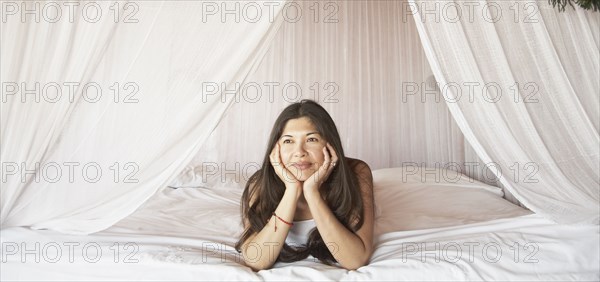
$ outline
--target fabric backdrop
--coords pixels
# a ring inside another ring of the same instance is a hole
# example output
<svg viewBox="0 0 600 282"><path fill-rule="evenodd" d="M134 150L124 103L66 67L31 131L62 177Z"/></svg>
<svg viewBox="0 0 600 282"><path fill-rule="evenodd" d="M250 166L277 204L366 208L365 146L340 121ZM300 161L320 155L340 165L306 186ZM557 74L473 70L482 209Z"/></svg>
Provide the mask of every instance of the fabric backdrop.
<svg viewBox="0 0 600 282"><path fill-rule="evenodd" d="M403 166L417 166L452 169L492 185L499 185L497 178L478 157L464 138L448 109L425 56L412 13L407 1L333 1L318 5L313 1L300 1L297 5L303 13L296 21L285 20L260 65L248 78L245 85L239 87L240 95L202 148L173 186L213 186L233 182L243 183L258 169L267 150L267 140L276 117L285 106L305 98L317 100L332 116L340 132L345 152L348 156L364 160L373 169ZM429 170L441 181L456 181L450 176ZM515 200L507 193L508 200Z"/></svg>

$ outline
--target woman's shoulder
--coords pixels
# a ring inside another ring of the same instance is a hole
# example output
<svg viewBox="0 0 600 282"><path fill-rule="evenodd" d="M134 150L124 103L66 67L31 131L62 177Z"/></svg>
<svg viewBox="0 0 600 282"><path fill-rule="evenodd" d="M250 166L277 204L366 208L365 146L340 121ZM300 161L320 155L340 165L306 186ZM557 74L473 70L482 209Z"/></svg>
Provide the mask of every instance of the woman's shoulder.
<svg viewBox="0 0 600 282"><path fill-rule="evenodd" d="M367 163L359 159L355 159L346 157L346 160L349 166L355 174L362 188L367 190L372 191L373 187L373 179L372 172L370 168Z"/></svg>
<svg viewBox="0 0 600 282"><path fill-rule="evenodd" d="M372 179L372 173L370 168L369 165L365 162L359 159L357 159L346 157L346 161L349 166L356 174L359 178L364 179Z"/></svg>
<svg viewBox="0 0 600 282"><path fill-rule="evenodd" d="M350 157L345 157L347 163L353 170L360 169L369 168L370 171L370 169L367 163L359 159L349 158Z"/></svg>

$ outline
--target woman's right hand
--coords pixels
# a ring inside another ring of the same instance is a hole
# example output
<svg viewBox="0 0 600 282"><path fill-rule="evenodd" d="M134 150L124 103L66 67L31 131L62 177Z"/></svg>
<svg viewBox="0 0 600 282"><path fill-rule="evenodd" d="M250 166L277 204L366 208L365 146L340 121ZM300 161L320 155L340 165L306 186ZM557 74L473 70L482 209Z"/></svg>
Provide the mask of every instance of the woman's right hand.
<svg viewBox="0 0 600 282"><path fill-rule="evenodd" d="M277 142L270 155L270 161L275 171L278 176L284 183L287 189L298 189L294 192L300 193L298 192L302 190L302 184L285 166L281 159L280 154L280 146Z"/></svg>

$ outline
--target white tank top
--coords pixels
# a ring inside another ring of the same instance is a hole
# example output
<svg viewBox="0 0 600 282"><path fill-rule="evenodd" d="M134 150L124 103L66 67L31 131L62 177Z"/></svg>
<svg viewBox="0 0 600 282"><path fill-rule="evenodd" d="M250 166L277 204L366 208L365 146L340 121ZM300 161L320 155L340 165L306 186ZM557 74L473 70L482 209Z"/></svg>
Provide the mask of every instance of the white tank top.
<svg viewBox="0 0 600 282"><path fill-rule="evenodd" d="M287 237L285 241L288 245L298 247L302 245L306 245L308 240L310 231L316 227L316 223L313 218L308 220L294 221L292 226L289 231Z"/></svg>

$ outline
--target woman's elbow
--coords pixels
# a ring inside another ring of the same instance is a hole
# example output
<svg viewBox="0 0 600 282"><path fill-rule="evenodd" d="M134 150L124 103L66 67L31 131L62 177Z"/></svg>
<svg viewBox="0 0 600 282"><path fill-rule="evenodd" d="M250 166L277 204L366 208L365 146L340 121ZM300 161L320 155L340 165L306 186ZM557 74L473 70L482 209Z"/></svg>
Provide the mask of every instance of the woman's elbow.
<svg viewBox="0 0 600 282"><path fill-rule="evenodd" d="M342 265L343 268L350 271L354 271L360 268L361 267L366 265L366 263L354 263L352 264Z"/></svg>
<svg viewBox="0 0 600 282"><path fill-rule="evenodd" d="M263 270L270 269L273 265L273 263L267 263L259 261L254 261L246 260L245 258L244 263L245 261L246 266L250 267L253 271L257 272L261 270Z"/></svg>
<svg viewBox="0 0 600 282"><path fill-rule="evenodd" d="M269 267L266 267L258 265L246 264L248 266L255 272L257 272L263 270L269 269Z"/></svg>
<svg viewBox="0 0 600 282"><path fill-rule="evenodd" d="M370 259L370 254L362 257L357 258L353 260L349 261L344 264L341 264L341 266L347 270L356 270L368 264Z"/></svg>

